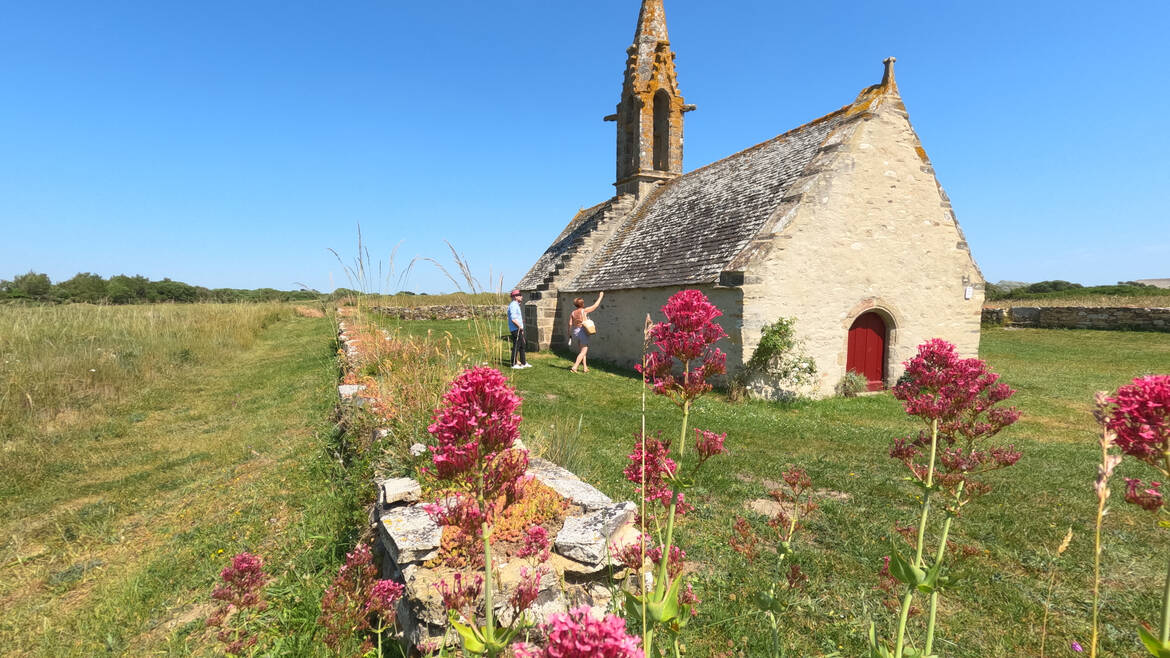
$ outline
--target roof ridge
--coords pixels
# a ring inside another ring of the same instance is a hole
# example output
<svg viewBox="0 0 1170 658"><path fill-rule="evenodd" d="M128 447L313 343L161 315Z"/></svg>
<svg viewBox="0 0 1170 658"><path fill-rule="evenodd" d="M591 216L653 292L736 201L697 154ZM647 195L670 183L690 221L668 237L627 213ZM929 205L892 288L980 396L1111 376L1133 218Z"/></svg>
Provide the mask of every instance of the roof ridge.
<svg viewBox="0 0 1170 658"><path fill-rule="evenodd" d="M843 114L847 114L858 102L854 101L834 111L803 124L778 135L709 163L703 166L690 171L677 178L671 180L670 182L707 169L713 166L763 147L790 136L794 133L831 120ZM871 89L867 88L862 94Z"/></svg>

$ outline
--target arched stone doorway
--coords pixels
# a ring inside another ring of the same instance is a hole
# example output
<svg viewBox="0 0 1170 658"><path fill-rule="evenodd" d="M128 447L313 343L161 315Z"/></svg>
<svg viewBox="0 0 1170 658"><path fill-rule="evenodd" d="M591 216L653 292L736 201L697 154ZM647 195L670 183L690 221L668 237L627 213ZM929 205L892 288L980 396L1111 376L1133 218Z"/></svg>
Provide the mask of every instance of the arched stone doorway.
<svg viewBox="0 0 1170 658"><path fill-rule="evenodd" d="M867 312L857 317L849 329L846 362L846 370L859 373L867 378L867 390L872 391L882 390L884 387L888 334L886 322L880 315L874 312Z"/></svg>

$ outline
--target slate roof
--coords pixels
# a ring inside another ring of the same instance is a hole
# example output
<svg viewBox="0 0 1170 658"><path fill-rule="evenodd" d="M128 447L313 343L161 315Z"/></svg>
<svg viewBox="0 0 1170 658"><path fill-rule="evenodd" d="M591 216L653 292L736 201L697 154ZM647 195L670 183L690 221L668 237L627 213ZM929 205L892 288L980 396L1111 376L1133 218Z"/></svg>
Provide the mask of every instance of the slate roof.
<svg viewBox="0 0 1170 658"><path fill-rule="evenodd" d="M683 175L660 186L593 257L574 280L560 286L563 290L603 290L714 283L727 264L756 236L796 180L800 178L830 133L855 114L851 105L770 140Z"/></svg>

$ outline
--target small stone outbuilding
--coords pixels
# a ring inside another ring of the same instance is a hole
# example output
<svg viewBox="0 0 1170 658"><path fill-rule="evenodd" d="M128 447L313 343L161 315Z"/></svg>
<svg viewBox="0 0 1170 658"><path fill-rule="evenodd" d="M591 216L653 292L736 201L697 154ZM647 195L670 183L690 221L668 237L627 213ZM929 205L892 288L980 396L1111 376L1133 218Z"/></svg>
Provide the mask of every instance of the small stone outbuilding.
<svg viewBox="0 0 1170 658"><path fill-rule="evenodd" d="M965 356L977 354L984 281L933 168L911 124L896 83L893 58L886 59L882 82L861 91L852 103L762 143L695 170L682 174L683 114L694 109L680 93L661 0L643 0L617 112L605 118L617 123L617 195L576 214L520 282L531 350L565 345L567 320L575 296L592 301L597 291L606 291L603 305L593 316L600 329L589 355L627 365L641 360L643 322L648 311L661 320L659 309L670 295L683 288L701 289L726 315L720 320L729 337L722 345L732 371L752 355L763 326L783 317L797 318L796 331L819 371L812 395L828 395L848 369L865 375L872 390L892 385L919 343L937 336L955 343Z"/></svg>

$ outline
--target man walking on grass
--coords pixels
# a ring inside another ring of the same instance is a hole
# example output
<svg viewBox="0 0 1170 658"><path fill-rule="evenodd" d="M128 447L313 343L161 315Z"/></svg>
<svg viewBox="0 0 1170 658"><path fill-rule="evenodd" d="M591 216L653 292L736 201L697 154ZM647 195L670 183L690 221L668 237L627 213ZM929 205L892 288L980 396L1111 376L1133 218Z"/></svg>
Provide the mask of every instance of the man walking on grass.
<svg viewBox="0 0 1170 658"><path fill-rule="evenodd" d="M526 361L525 345L526 341L524 327L522 311L520 303L522 296L518 288L510 292L511 301L507 308L507 317L511 343L511 361L513 369L522 369L531 367Z"/></svg>

